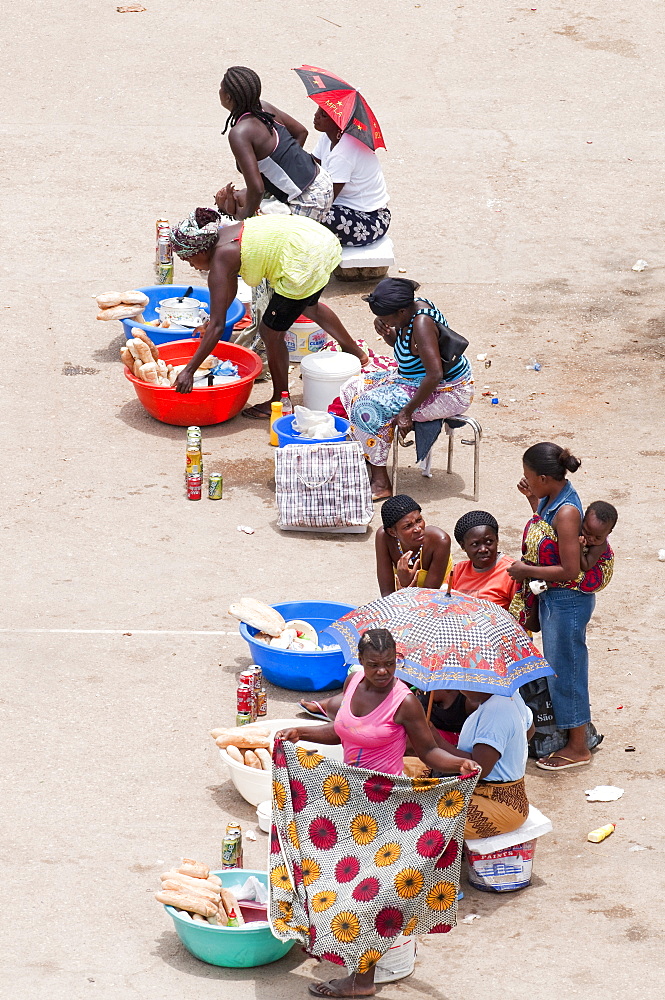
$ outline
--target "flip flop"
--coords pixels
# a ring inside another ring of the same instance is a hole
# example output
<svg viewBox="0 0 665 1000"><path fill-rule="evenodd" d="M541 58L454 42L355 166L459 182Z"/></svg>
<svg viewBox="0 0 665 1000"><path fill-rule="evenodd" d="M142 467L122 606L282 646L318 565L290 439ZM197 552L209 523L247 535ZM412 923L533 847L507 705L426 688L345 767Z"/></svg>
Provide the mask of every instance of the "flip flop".
<svg viewBox="0 0 665 1000"><path fill-rule="evenodd" d="M320 703L314 700L308 700L308 703L316 706L319 711L312 711L305 707L305 700L299 702L300 708L307 714L313 718L327 722L329 721L328 717Z"/></svg>
<svg viewBox="0 0 665 1000"><path fill-rule="evenodd" d="M591 763L591 759L579 761L573 760L559 753L554 752L542 759L536 761L536 766L541 769L548 771L560 771L576 767L587 765ZM549 764L545 762L553 758L557 758L568 762L562 766Z"/></svg>
<svg viewBox="0 0 665 1000"><path fill-rule="evenodd" d="M308 990L313 996L327 998L331 1000L331 998L356 998L364 996L371 996L375 994L359 993L355 992L347 993L339 992L330 982L309 983Z"/></svg>
<svg viewBox="0 0 665 1000"><path fill-rule="evenodd" d="M242 416L252 419L261 420L270 420L270 414L263 411L256 405L252 406L247 408L242 411Z"/></svg>
<svg viewBox="0 0 665 1000"><path fill-rule="evenodd" d="M379 496L373 494L372 497L372 502L375 503L383 501L392 497L392 492L391 494Z"/></svg>

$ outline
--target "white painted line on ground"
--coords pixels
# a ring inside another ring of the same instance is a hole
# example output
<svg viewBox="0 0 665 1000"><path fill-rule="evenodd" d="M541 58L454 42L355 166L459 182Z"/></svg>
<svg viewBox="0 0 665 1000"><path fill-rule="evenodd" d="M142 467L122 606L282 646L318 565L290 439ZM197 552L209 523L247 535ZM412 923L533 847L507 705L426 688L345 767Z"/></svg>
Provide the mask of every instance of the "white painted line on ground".
<svg viewBox="0 0 665 1000"><path fill-rule="evenodd" d="M168 630L156 629L152 630L142 629L51 629L29 628L0 628L0 633L25 634L100 634L123 635L194 635L217 636L240 636L239 632L233 631L189 630Z"/></svg>

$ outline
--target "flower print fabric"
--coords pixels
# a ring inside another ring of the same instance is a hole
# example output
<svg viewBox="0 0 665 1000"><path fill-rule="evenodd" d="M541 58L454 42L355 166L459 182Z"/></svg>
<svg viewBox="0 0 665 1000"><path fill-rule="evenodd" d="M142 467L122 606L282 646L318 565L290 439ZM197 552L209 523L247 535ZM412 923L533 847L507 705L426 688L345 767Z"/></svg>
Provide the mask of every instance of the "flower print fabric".
<svg viewBox="0 0 665 1000"><path fill-rule="evenodd" d="M447 933L455 924L466 811L478 776L417 779L382 774L344 764L285 742L276 744L273 754L273 827L271 834L269 914L273 933L283 940L297 939L309 954L347 967L350 971L367 972L393 945L399 934Z"/></svg>

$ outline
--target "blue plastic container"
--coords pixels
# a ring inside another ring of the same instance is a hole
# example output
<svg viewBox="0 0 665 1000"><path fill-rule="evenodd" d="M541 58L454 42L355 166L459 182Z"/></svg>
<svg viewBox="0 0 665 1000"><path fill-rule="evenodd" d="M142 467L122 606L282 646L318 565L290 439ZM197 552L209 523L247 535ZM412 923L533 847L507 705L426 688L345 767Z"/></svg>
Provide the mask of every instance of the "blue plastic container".
<svg viewBox="0 0 665 1000"><path fill-rule="evenodd" d="M269 927L257 928L227 928L195 923L182 917L173 906L164 906L172 918L178 937L188 951L197 958L211 965L233 968L250 968L275 962L287 954L294 944L293 940L284 942L273 935ZM213 873L221 878L223 886L231 889L242 886L248 877L252 875L267 886L267 873L249 869L230 869Z"/></svg>
<svg viewBox="0 0 665 1000"><path fill-rule="evenodd" d="M133 337L132 328L138 327L146 332L156 345L193 338L193 332L179 327L162 328L138 323L131 319L121 320L127 340ZM145 319L150 320L159 318L156 309L161 301L168 298L183 296L190 286L182 285L157 285L139 288L149 299L149 303L143 311ZM236 297L227 311L224 334L220 340L229 342L235 325L244 316L245 308L242 302ZM208 287L195 287L190 297L198 299L209 312L210 304L210 295Z"/></svg>
<svg viewBox="0 0 665 1000"><path fill-rule="evenodd" d="M267 680L276 686L299 691L321 691L342 686L347 674L347 667L342 651L294 651L277 649L253 638L258 630L241 622L239 631L249 645L252 662L260 666ZM355 606L336 602L310 601L278 604L273 607L288 621L298 619L310 622L325 644L326 636L320 635L330 624L349 612L355 610ZM327 644L332 644L334 640L330 637Z"/></svg>
<svg viewBox="0 0 665 1000"><path fill-rule="evenodd" d="M277 434L280 448L290 444L314 444L339 442L344 441L349 432L350 422L342 417L334 416L335 425L337 433L332 437L320 439L304 438L297 432L292 427L295 416L292 414L278 418L272 426Z"/></svg>

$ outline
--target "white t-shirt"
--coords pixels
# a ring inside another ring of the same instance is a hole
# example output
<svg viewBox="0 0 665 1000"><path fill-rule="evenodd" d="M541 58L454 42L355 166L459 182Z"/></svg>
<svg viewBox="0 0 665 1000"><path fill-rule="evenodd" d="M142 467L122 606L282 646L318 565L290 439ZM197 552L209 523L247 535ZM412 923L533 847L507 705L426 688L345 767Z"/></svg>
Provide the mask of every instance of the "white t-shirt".
<svg viewBox="0 0 665 1000"><path fill-rule="evenodd" d="M321 134L313 153L332 177L333 183L343 183L344 187L334 204L369 213L386 207L389 199L382 171L377 155L363 143L346 133L333 148L327 135Z"/></svg>

